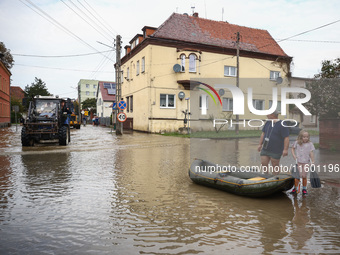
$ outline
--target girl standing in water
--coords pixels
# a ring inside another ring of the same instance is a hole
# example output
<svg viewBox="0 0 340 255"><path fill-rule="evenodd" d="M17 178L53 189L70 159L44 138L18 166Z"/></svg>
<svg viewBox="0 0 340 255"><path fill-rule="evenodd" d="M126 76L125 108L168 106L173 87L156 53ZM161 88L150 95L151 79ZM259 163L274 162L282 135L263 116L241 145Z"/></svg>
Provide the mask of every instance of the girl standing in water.
<svg viewBox="0 0 340 255"><path fill-rule="evenodd" d="M292 154L298 165L299 172L302 179L303 189L302 191L303 195L307 195L307 173L310 168L311 167L307 164L311 162L314 164L314 152L315 148L313 144L310 140L310 136L308 132L304 130L301 130L298 136L297 141L295 141L292 147ZM296 194L300 179L295 179L295 186L293 190L292 191L293 194Z"/></svg>

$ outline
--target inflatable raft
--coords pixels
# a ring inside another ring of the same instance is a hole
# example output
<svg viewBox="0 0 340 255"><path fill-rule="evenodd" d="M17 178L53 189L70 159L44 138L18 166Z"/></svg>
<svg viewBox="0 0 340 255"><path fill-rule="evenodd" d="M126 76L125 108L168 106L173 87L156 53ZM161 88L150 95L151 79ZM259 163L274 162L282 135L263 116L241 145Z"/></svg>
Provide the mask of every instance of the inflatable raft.
<svg viewBox="0 0 340 255"><path fill-rule="evenodd" d="M282 173L275 175L271 175L253 171L240 171L240 169L232 168L223 168L220 166L201 159L195 159L191 165L189 172L189 176L193 182L202 185L211 187L239 195L253 197L262 197L272 195L272 194L288 190L292 188L294 184L294 178L289 174Z"/></svg>

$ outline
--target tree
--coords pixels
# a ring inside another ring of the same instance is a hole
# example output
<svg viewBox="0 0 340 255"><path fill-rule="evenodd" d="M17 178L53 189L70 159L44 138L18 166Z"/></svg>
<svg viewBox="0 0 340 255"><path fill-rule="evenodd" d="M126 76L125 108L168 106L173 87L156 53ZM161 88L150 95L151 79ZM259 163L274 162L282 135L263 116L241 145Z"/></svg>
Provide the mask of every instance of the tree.
<svg viewBox="0 0 340 255"><path fill-rule="evenodd" d="M10 50L8 50L3 42L0 42L0 57L1 61L6 67L9 71L11 69L14 63L14 60L12 54L11 56Z"/></svg>
<svg viewBox="0 0 340 255"><path fill-rule="evenodd" d="M26 85L24 90L25 94L26 97L31 98L38 95L45 96L49 96L51 95L46 87L46 83L36 77L35 78L35 82L30 85Z"/></svg>
<svg viewBox="0 0 340 255"><path fill-rule="evenodd" d="M321 71L320 73L315 75L315 78L340 78L340 58L336 58L338 59L330 60L326 60L322 61L322 66Z"/></svg>
<svg viewBox="0 0 340 255"><path fill-rule="evenodd" d="M82 103L82 108L85 109L89 109L93 112L96 111L96 103L97 105L96 100L97 102L96 98L89 98L85 100Z"/></svg>
<svg viewBox="0 0 340 255"><path fill-rule="evenodd" d="M315 75L316 79L306 83L306 89L310 91L311 95L311 99L306 104L307 109L314 115L316 115L322 118L337 118L340 113L340 105L338 101L340 97L340 58L333 60L326 60L322 61L321 73Z"/></svg>
<svg viewBox="0 0 340 255"><path fill-rule="evenodd" d="M314 115L316 115L322 118L335 118L339 116L340 110L339 98L340 98L340 78L333 78L331 79L325 78L314 80L306 83L306 89L310 91L311 95L311 99L306 104L307 109Z"/></svg>

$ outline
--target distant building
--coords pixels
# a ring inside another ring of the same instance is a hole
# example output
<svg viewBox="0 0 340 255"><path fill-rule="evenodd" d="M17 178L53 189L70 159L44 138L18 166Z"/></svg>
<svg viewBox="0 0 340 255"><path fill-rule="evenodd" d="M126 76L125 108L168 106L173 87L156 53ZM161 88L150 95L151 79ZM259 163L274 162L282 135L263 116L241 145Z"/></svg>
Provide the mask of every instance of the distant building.
<svg viewBox="0 0 340 255"><path fill-rule="evenodd" d="M99 81L98 85L97 96L97 116L100 117L110 117L112 112L112 106L115 101L116 93L116 83L112 82L109 82Z"/></svg>
<svg viewBox="0 0 340 255"><path fill-rule="evenodd" d="M0 60L0 127L5 127L10 126L10 81L11 73L6 67Z"/></svg>
<svg viewBox="0 0 340 255"><path fill-rule="evenodd" d="M25 96L25 92L20 88L22 87L16 86L10 86L10 94L11 98L13 98L21 102L22 102L22 100Z"/></svg>
<svg viewBox="0 0 340 255"><path fill-rule="evenodd" d="M78 94L79 98L78 99L80 103L80 106L82 106L82 103L87 99L96 98L97 91L98 87L98 80L94 80L80 79L80 80L78 83ZM82 107L81 108L82 110Z"/></svg>
<svg viewBox="0 0 340 255"><path fill-rule="evenodd" d="M236 87L237 61L236 34L240 34L239 47L239 64L240 89L244 96L244 114L240 118L245 120L256 119L266 119L266 115L256 115L249 111L247 105L248 87L252 85L253 89L252 105L257 110L265 110L270 108L273 103L273 89L278 87L278 98L282 96L280 88L289 86L290 66L292 58L285 53L278 44L266 30L250 28L231 24L225 22L199 18L197 12L192 16L174 13L158 28L143 26L143 34L137 34L125 47L125 54L121 60L122 78L122 96L129 106L124 112L135 130L150 132L173 132L184 126L185 111L189 109L191 113L189 124L193 131L208 130L213 130L211 118L219 118L229 115L235 122L235 115L231 115L234 107L233 95L230 90L216 88L219 96L206 86L196 82L208 79L209 86L221 83ZM277 108L281 109L281 103L278 99ZM192 84L196 89L191 89ZM213 79L217 81L212 84Z"/></svg>

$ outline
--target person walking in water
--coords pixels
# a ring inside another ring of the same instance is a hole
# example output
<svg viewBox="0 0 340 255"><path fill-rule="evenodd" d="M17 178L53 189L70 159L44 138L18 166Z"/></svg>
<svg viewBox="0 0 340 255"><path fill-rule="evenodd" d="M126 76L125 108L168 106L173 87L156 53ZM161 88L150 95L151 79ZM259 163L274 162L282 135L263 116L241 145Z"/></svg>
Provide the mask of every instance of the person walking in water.
<svg viewBox="0 0 340 255"><path fill-rule="evenodd" d="M310 170L310 165L308 165L311 161L313 165L314 163L314 152L315 148L313 144L310 140L310 136L308 132L304 130L301 130L297 138L297 139L294 143L291 150L292 154L298 165L299 173L300 173L300 177L302 177L302 181L303 187L302 194L305 195L307 194L307 173L309 168ZM300 179L295 179L295 186L293 190L292 189L292 194L296 194L297 192Z"/></svg>
<svg viewBox="0 0 340 255"><path fill-rule="evenodd" d="M288 155L289 141L289 128L282 125L282 121L278 118L278 113L279 112L275 111L271 114L267 115L268 120L264 126L262 132L259 143L258 150L260 152L261 160L261 165L264 172L268 170L268 166L270 161L274 171L277 172L279 167L280 158Z"/></svg>

